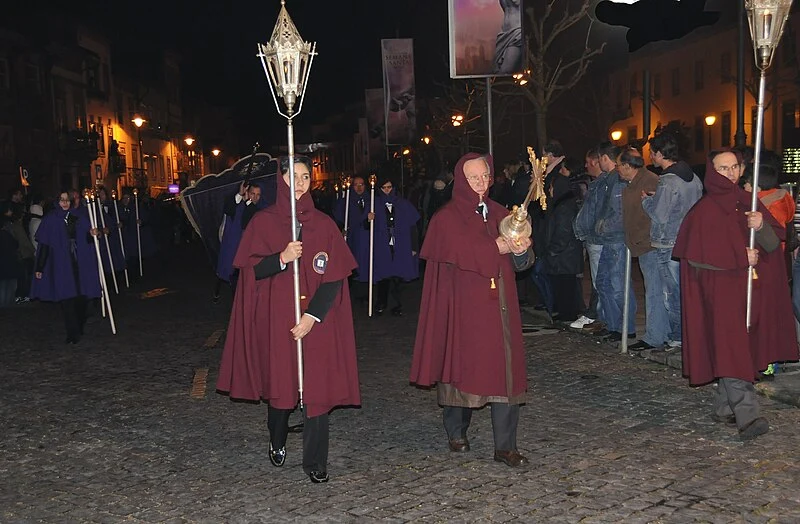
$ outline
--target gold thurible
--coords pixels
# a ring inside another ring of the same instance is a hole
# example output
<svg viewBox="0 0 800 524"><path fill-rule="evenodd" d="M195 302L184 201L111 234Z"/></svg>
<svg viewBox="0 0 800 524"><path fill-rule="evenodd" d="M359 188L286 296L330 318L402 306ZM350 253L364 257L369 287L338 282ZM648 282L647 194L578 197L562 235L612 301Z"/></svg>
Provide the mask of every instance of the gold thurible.
<svg viewBox="0 0 800 524"><path fill-rule="evenodd" d="M513 242L518 242L522 238L531 237L532 227L529 219L527 210L529 203L533 200L537 200L542 209L546 211L546 195L544 189L544 181L546 173L547 162L546 158L537 158L535 151L528 145L527 149L532 167L530 187L523 203L519 206L514 206L509 215L502 220L499 226L499 233L506 239Z"/></svg>

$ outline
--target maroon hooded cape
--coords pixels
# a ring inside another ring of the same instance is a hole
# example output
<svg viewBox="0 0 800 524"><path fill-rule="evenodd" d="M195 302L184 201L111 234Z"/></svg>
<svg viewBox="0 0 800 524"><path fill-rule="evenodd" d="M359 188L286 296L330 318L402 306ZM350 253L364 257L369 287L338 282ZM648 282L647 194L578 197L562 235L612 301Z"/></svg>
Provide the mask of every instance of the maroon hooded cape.
<svg viewBox="0 0 800 524"><path fill-rule="evenodd" d="M748 261L746 251L749 241L745 212L750 210L751 195L716 171L709 159L704 183L707 193L687 214L681 226L672 255L681 259L681 294L683 334L683 371L693 385L704 384L721 377L736 378L750 382L772 362L798 359L798 349L793 327L794 322L783 254L780 248L768 254L757 244L759 259L756 269L758 277L753 283L752 311L750 333L746 329L746 308ZM786 228L777 222L759 201L758 208L764 218L764 227L772 227L780 239L784 238ZM700 269L690 263L713 266L720 269Z"/></svg>
<svg viewBox="0 0 800 524"><path fill-rule="evenodd" d="M505 208L489 199L484 201L488 206L487 223L476 211L480 198L470 187L464 173L465 162L482 156L472 152L461 158L454 171L453 198L432 217L420 256L427 261L419 320L409 381L421 386L429 386L437 382L449 384L464 393L489 397L522 397L527 389L527 375L512 255L499 255L496 243L500 221L509 214ZM492 156L485 156L493 178Z"/></svg>
<svg viewBox="0 0 800 524"><path fill-rule="evenodd" d="M284 271L261 280L255 280L254 268L264 257L281 252L291 240L290 189L281 179L278 184L276 204L254 214L244 233L233 264L240 272L216 389L229 393L232 398L266 401L275 408L292 410L298 403L298 389L296 344L290 332L295 323L293 300L293 280L291 263ZM304 385L304 401L309 418L326 413L336 406L350 406L361 405L351 305L346 279L357 265L335 222L315 208L308 192L296 202L298 219L302 225L303 256L299 259L300 275L301 311L305 310L320 285L327 282L345 281L323 322L317 323L303 339ZM319 269L319 261L328 258L325 269Z"/></svg>

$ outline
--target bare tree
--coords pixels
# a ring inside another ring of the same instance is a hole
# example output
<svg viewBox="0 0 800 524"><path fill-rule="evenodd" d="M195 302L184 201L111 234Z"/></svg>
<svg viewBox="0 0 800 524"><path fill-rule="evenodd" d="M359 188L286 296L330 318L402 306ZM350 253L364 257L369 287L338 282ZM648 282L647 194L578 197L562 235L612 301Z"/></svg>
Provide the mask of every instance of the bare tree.
<svg viewBox="0 0 800 524"><path fill-rule="evenodd" d="M590 41L594 21L589 14L595 0L541 0L526 9L530 37L526 38L527 50L527 62L525 70L515 78L498 81L497 86L501 95L525 96L534 106L538 147L542 148L547 141L547 121L548 111L557 98L577 85L586 73L593 58L603 52L606 43L594 47Z"/></svg>

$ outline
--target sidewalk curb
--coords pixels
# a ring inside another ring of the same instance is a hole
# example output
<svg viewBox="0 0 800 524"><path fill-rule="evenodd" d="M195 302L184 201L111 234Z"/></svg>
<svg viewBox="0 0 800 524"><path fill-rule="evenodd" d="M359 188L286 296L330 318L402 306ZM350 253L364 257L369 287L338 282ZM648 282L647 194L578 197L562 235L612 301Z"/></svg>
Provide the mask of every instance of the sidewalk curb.
<svg viewBox="0 0 800 524"><path fill-rule="evenodd" d="M755 384L756 391L767 398L800 408L800 372L794 370L783 373L776 373L774 381L764 382L759 382ZM680 351L661 351L645 350L640 352L628 352L632 356L636 356L677 370L682 373L682 355ZM523 312L539 322L551 324L550 318L546 313L527 308L521 308ZM567 328L568 332L581 335L591 341L591 336L577 329ZM789 364L792 368L797 367Z"/></svg>

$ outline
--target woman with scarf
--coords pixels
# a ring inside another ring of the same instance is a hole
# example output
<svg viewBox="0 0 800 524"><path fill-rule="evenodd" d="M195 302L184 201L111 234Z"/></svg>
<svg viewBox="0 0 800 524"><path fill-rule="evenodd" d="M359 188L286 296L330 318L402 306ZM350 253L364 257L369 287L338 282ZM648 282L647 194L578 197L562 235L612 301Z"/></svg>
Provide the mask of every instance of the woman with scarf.
<svg viewBox="0 0 800 524"><path fill-rule="evenodd" d="M269 455L273 465L280 468L285 462L289 415L298 405L298 374L296 340L303 340L304 392L303 469L314 483L327 482L328 432L328 414L335 406L359 406L360 397L352 316L348 287L342 285L355 267L355 261L333 220L315 208L308 192L311 181L311 160L298 155L295 159L295 192L297 224L291 223L288 157L281 160L283 181L278 180L276 204L254 214L244 233L233 264L240 272L216 389L229 393L231 398L256 401L262 400L268 403ZM299 263L302 319L296 324L292 303L293 285L292 263L296 259ZM291 227L298 230L298 241L292 241Z"/></svg>
<svg viewBox="0 0 800 524"><path fill-rule="evenodd" d="M767 432L770 424L761 415L754 385L757 374L772 362L798 359L797 343L792 333L782 327L793 322L786 271L779 243L784 239L786 228L775 220L760 201L756 212L750 212L751 195L737 185L744 166L738 152L727 149L710 152L708 159L704 184L707 193L691 209L682 223L672 254L681 260L681 296L683 323L683 372L694 386L718 380L712 416L713 420L737 426L740 439L749 440ZM748 266L754 266L757 277L753 282L751 325L748 332L746 325ZM756 229L756 248L748 248L750 229Z"/></svg>
<svg viewBox="0 0 800 524"><path fill-rule="evenodd" d="M387 308L390 291L396 303L390 312L396 316L401 316L403 312L402 305L402 284L419 277L417 250L418 235L415 227L420 217L414 206L407 200L399 195L390 178L382 177L379 181L380 192L376 193L375 206L375 213L368 213L368 220L375 220L373 251L374 276L372 281L377 282L377 301L375 313L380 316ZM368 268L363 268L358 272L369 280Z"/></svg>
<svg viewBox="0 0 800 524"><path fill-rule="evenodd" d="M46 301L59 302L63 313L67 335L66 343L77 344L82 336L86 318L87 300L100 297L101 293L97 256L92 235L98 235L98 230L92 229L86 207L72 208L70 191L62 191L59 196L56 208L44 215L36 234L37 250L34 268L34 277L31 288L31 298Z"/></svg>
<svg viewBox="0 0 800 524"><path fill-rule="evenodd" d="M508 214L508 210L486 197L493 178L492 157L470 152L458 161L455 171L453 198L434 215L420 255L427 263L410 379L416 385L427 387L437 383L438 402L443 408L443 419L451 452L467 452L470 448L467 433L473 410L490 403L494 442L494 459L515 468L529 462L517 449L516 436L520 405L525 402L527 379L524 349L514 273L528 268L534 261L529 237L510 242L499 235L499 224Z"/></svg>

